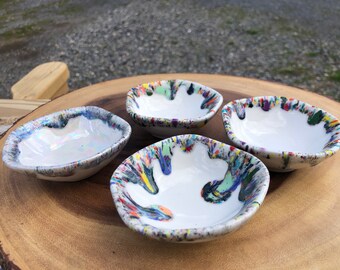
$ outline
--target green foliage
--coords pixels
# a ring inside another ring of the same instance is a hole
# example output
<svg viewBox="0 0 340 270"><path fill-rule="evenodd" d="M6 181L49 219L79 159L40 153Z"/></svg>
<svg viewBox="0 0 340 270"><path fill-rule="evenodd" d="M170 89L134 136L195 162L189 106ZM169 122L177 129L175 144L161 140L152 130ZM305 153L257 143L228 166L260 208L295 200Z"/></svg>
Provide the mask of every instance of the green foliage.
<svg viewBox="0 0 340 270"><path fill-rule="evenodd" d="M329 75L329 79L332 81L336 82L340 82L340 70L338 70L334 72Z"/></svg>
<svg viewBox="0 0 340 270"><path fill-rule="evenodd" d="M315 52L310 52L306 53L306 56L311 57L316 57L320 55L320 52L318 51L313 51Z"/></svg>
<svg viewBox="0 0 340 270"><path fill-rule="evenodd" d="M256 35L260 33L260 31L256 29L249 29L245 31L247 34L252 35Z"/></svg>
<svg viewBox="0 0 340 270"><path fill-rule="evenodd" d="M0 33L0 37L7 39L7 40L12 39L27 37L35 35L42 32L43 29L37 24L29 24L9 30L1 34Z"/></svg>
<svg viewBox="0 0 340 270"><path fill-rule="evenodd" d="M302 67L300 67L296 65L292 64L287 66L274 69L274 73L275 72L278 74L292 76L299 76L304 74L305 72L306 74L306 69Z"/></svg>

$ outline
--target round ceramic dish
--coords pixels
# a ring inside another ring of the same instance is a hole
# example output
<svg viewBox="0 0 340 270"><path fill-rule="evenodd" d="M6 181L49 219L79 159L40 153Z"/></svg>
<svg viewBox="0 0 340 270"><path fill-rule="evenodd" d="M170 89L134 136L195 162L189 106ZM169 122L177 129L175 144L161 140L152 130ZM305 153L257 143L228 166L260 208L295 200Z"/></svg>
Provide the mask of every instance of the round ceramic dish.
<svg viewBox="0 0 340 270"><path fill-rule="evenodd" d="M237 229L252 217L263 202L269 186L269 172L260 160L246 152L214 140L197 135L187 134L169 138L149 146L137 152L125 160L116 170L111 179L111 192L119 214L128 227L142 234L153 238L176 242L206 241L228 233Z"/></svg>
<svg viewBox="0 0 340 270"><path fill-rule="evenodd" d="M275 171L284 172L315 165L334 154L340 147L340 127L339 122L335 117L321 109L295 99L288 99L285 97L267 96L242 99L233 101L224 106L222 112L222 116L226 131L228 136L236 146L241 148L255 155L263 161L271 171Z"/></svg>
<svg viewBox="0 0 340 270"><path fill-rule="evenodd" d="M127 111L136 123L146 128L154 136L162 138L185 133L192 132L205 125L216 113L222 104L223 98L218 92L210 88L194 82L183 80L163 80L139 85L135 88L130 89L127 95L126 107Z"/></svg>
<svg viewBox="0 0 340 270"><path fill-rule="evenodd" d="M56 181L76 181L89 177L98 171L106 165L117 155L127 142L131 133L131 128L128 123L119 117L103 109L93 106L68 109L45 116L29 122L10 133L5 143L3 150L3 160L6 165L12 169L21 173L35 176L41 179Z"/></svg>

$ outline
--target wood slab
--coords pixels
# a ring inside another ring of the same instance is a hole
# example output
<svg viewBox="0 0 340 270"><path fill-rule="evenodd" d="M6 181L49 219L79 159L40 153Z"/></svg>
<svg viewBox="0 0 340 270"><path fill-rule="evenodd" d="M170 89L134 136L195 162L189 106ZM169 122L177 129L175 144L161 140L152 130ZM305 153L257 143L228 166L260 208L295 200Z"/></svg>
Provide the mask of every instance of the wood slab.
<svg viewBox="0 0 340 270"><path fill-rule="evenodd" d="M340 269L340 191L339 154L310 169L304 169L285 174L271 173L271 183L269 192L262 207L250 222L234 233L211 242L192 244L174 244L148 239L133 232L124 225L115 209L110 193L109 182L111 175L120 162L139 149L158 140L133 123L125 111L125 96L129 88L141 83L155 80L179 78L192 80L217 89L224 97L224 104L233 99L258 95L283 95L289 97L294 97L321 107L340 118L340 104L324 97L287 86L252 79L215 75L191 74L160 75L148 75L115 80L90 86L70 93L47 103L19 121L12 129L34 118L66 108L84 105L96 105L111 111L125 119L131 124L133 132L128 144L114 162L89 179L74 183L56 183L39 180L18 174L6 168L1 161L0 168L0 238L2 247L11 263L23 269ZM219 111L213 120L200 133L226 143L227 141ZM0 140L1 150L7 135Z"/></svg>

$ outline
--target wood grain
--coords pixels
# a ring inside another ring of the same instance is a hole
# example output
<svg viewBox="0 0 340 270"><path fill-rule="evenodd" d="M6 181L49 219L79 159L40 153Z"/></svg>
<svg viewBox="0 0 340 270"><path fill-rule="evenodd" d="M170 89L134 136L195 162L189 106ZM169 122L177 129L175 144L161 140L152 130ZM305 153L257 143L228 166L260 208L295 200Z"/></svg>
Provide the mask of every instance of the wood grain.
<svg viewBox="0 0 340 270"><path fill-rule="evenodd" d="M36 67L19 81L14 85L12 86L11 91L14 99L23 99L27 100L44 99L51 99L67 92L68 90L67 81L69 77L69 72L68 68L66 64L62 62L48 62L40 65Z"/></svg>
<svg viewBox="0 0 340 270"><path fill-rule="evenodd" d="M50 98L53 99L54 99L68 93L69 89L67 81L56 91L56 93Z"/></svg>
<svg viewBox="0 0 340 270"><path fill-rule="evenodd" d="M3 135L17 120L31 112L33 110L49 101L49 100L45 99L39 100L16 100L4 99L0 99L0 139Z"/></svg>
<svg viewBox="0 0 340 270"><path fill-rule="evenodd" d="M33 100L18 100L4 99L0 99L0 117L21 117L29 113L33 110L49 101L49 99Z"/></svg>
<svg viewBox="0 0 340 270"><path fill-rule="evenodd" d="M1 245L13 263L24 269L340 269L340 186L338 165L340 160L340 153L315 167L284 174L271 174L270 190L263 205L253 219L238 231L215 241L190 245L172 244L150 240L131 231L121 221L114 207L109 188L110 176L120 162L135 151L157 140L133 123L125 111L125 96L128 89L140 83L162 79L179 78L193 80L217 89L224 95L224 104L233 99L257 95L284 95L290 97L295 97L325 109L340 118L340 105L336 102L321 96L290 87L256 80L216 75L188 74L160 74L121 79L90 86L58 98L39 108L17 123L12 129L36 117L66 108L83 105L96 105L109 110L124 118L132 125L133 133L129 142L115 161L93 177L83 181L74 183L55 183L29 178L12 171L0 164L0 233ZM227 143L219 111L217 115L200 133ZM1 150L6 136L0 142Z"/></svg>

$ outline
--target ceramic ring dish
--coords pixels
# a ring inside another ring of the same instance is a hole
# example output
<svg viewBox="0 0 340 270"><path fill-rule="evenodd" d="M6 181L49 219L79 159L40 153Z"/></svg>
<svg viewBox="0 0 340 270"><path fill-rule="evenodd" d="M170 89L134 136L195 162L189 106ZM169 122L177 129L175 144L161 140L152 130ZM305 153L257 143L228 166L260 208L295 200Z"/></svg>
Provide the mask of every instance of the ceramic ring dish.
<svg viewBox="0 0 340 270"><path fill-rule="evenodd" d="M146 130L156 137L163 138L185 133L195 133L197 129L205 125L216 113L222 104L223 98L218 92L210 88L194 82L183 80L164 80L142 84L130 90L127 95L126 107L127 111L136 123L146 128Z"/></svg>
<svg viewBox="0 0 340 270"><path fill-rule="evenodd" d="M176 242L207 241L228 233L238 228L253 216L263 202L269 186L269 172L260 160L248 153L223 143L202 136L191 134L186 134L165 139L142 149L130 156L116 169L111 179L111 192L119 214L127 226L133 230L152 238L161 239Z"/></svg>
<svg viewBox="0 0 340 270"><path fill-rule="evenodd" d="M340 128L339 121L335 117L323 110L302 101L290 98L273 96L263 96L236 100L231 102L224 106L222 110L222 116L226 131L228 136L236 146L249 152L255 155L263 161L271 171L275 171L284 172L316 165L327 158L335 154L340 149Z"/></svg>
<svg viewBox="0 0 340 270"><path fill-rule="evenodd" d="M5 143L3 150L3 160L6 165L16 171L37 177L41 179L56 181L74 181L86 178L94 174L106 165L118 154L128 141L131 133L131 128L128 123L119 117L103 109L92 106L68 109L47 115L27 123L10 133Z"/></svg>

